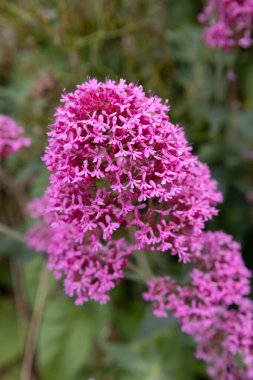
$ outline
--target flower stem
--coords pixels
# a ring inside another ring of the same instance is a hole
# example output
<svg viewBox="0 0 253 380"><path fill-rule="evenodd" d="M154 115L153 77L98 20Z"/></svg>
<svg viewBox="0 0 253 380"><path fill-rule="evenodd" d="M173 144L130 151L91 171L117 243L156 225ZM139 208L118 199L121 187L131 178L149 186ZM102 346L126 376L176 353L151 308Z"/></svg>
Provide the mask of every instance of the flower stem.
<svg viewBox="0 0 253 380"><path fill-rule="evenodd" d="M147 281L155 277L154 276L154 275L149 264L148 260L146 256L146 252L144 251L135 251L134 253L138 266L137 268L134 264L128 264L128 265L130 269L139 275L144 279ZM134 229L132 228L130 229L129 230L129 239L133 247L134 247L135 243L134 234Z"/></svg>
<svg viewBox="0 0 253 380"><path fill-rule="evenodd" d="M140 251L139 252L135 252L136 261L137 261L139 267L144 275L146 280L151 280L154 276L154 275L150 266L148 260L146 256L146 252Z"/></svg>
<svg viewBox="0 0 253 380"><path fill-rule="evenodd" d="M24 240L22 236L18 231L14 230L11 228L1 223L0 224L0 233L12 238L21 242L24 242Z"/></svg>
<svg viewBox="0 0 253 380"><path fill-rule="evenodd" d="M29 329L27 337L23 361L22 365L21 370L20 380L31 380L32 376L32 370L36 349L37 341L41 324L46 298L48 290L49 280L49 273L45 264L41 271L38 285L36 297L34 303L34 307Z"/></svg>
<svg viewBox="0 0 253 380"><path fill-rule="evenodd" d="M137 266L130 262L127 265L128 268L142 279L146 279L144 278L146 277L144 272Z"/></svg>

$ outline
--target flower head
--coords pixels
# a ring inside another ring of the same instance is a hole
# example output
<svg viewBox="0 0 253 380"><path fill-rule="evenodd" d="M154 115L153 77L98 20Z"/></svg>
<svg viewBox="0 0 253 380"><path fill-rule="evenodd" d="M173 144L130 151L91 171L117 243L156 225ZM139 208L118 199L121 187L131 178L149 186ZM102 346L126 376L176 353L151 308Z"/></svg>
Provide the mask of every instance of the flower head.
<svg viewBox="0 0 253 380"><path fill-rule="evenodd" d="M252 40L251 36L253 24L253 0L210 0L199 17L200 22L207 24L204 34L204 39L209 46L215 47L219 47L225 50L229 50L235 46L239 46L243 48L247 48L252 44Z"/></svg>
<svg viewBox="0 0 253 380"><path fill-rule="evenodd" d="M38 250L43 250L49 255L49 265L57 277L63 276L66 292L77 297L77 303L83 303L90 298L102 302L108 301L108 292L123 275L123 270L133 250L145 249L149 250L168 251L179 256L181 262L189 260L194 242L200 234L205 222L217 213L215 206L221 199L221 195L217 190L216 182L211 179L208 167L200 162L192 153L181 128L171 123L167 114L170 108L157 97L145 95L141 86L108 80L103 83L93 79L77 87L76 92L64 94L62 98L63 106L58 107L54 124L50 126L49 142L43 159L51 173L49 185L43 197L30 205L29 212L36 218L42 218L41 223L29 232L27 238L30 245ZM117 240L122 235L125 239ZM126 238L131 233L131 239Z"/></svg>
<svg viewBox="0 0 253 380"><path fill-rule="evenodd" d="M21 136L23 132L23 128L16 123L13 119L9 117L4 115L0 115L0 159L4 158L14 153L22 148L30 145L30 139L22 137Z"/></svg>
<svg viewBox="0 0 253 380"><path fill-rule="evenodd" d="M204 233L199 244L199 249L194 258L195 267L191 272L188 284L182 286L178 284L168 276L159 278L148 283L148 290L144 295L145 300L152 302L154 309L154 314L158 317L166 317L169 310L178 319L184 332L193 336L197 344L197 357L203 359L208 363L209 373L214 380L238 380L243 379L248 380L253 379L253 302L247 297L250 292L250 272L245 266L241 257L239 244L233 241L231 237L222 232L210 233ZM241 358L241 362L237 358Z"/></svg>
<svg viewBox="0 0 253 380"><path fill-rule="evenodd" d="M188 261L190 238L198 236L207 220L217 213L215 206L222 198L216 187L216 182L211 180L209 169L192 154L182 129L170 122L168 115L169 108L168 104L162 104L161 99L155 96L146 96L141 87L121 80L117 83L108 79L103 83L93 79L77 87L76 91L62 96L63 106L58 107L55 117L55 122L50 126L49 143L43 158L51 174L51 184L47 191L49 201L47 207L48 212L54 213L57 222L70 224L76 227L77 238L81 243L87 234L94 234L105 241L110 241L114 232L120 228L133 231L136 249L148 249L162 251L171 250L171 254L178 254L181 261Z"/></svg>

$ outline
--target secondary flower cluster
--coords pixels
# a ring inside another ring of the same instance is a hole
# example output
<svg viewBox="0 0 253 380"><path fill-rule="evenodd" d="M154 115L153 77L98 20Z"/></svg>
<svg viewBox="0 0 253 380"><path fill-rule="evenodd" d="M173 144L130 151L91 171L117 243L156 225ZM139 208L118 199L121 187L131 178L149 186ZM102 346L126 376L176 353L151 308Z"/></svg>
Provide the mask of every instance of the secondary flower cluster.
<svg viewBox="0 0 253 380"><path fill-rule="evenodd" d="M77 242L75 234L77 230L71 225L62 223L55 225L49 213L44 221L35 225L28 233L26 238L30 246L39 251L48 253L48 266L53 272L57 279L64 277L64 285L66 293L71 297L75 297L75 304L82 304L90 299L97 301L103 304L109 300L108 292L117 285L124 274L123 271L131 254L131 249L124 239L110 241L103 245L98 240L94 235L87 236L82 243ZM46 204L48 200L46 195L43 198L34 200L29 206L29 213L34 217L45 217Z"/></svg>
<svg viewBox="0 0 253 380"><path fill-rule="evenodd" d="M122 270L132 250L144 249L167 251L179 256L179 260L185 262L189 260L191 247L203 228L204 222L217 213L215 206L221 199L221 195L217 190L216 182L211 179L208 167L200 162L192 153L181 128L171 123L167 114L169 107L161 103L161 99L154 96L147 97L141 87L121 80L117 83L108 79L104 84L94 79L77 86L76 91L62 96L63 106L58 107L54 124L50 126L49 143L43 159L51 172L50 185L39 205L35 207L37 214L42 215L47 244L40 248L39 227L29 233L28 240L32 246L48 253L50 265L57 275L64 274L67 294L77 294L77 302L81 303L91 298L104 302L108 299L105 295L115 281L123 275ZM132 236L131 248L127 246L124 240L115 241L115 231L126 236L129 232ZM95 269L102 265L97 277ZM79 274L75 275L78 267Z"/></svg>
<svg viewBox="0 0 253 380"><path fill-rule="evenodd" d="M13 119L9 117L4 115L0 115L0 160L14 153L22 148L30 145L30 139L21 136L23 132L23 128L16 123Z"/></svg>
<svg viewBox="0 0 253 380"><path fill-rule="evenodd" d="M158 278L148 283L148 290L144 295L144 300L152 302L154 309L154 314L158 317L166 317L169 310L178 319L184 332L193 336L198 346L197 357L205 360L208 364L210 376L215 380L248 380L253 379L253 304L248 297L250 290L250 273L246 268L241 257L239 244L233 241L231 237L222 232L210 233L203 234L199 243L199 249L194 258L194 267L190 274L189 283L181 286L168 276Z"/></svg>
<svg viewBox="0 0 253 380"><path fill-rule="evenodd" d="M199 17L199 21L207 25L206 26L204 34L204 38L207 44L213 47L219 47L225 50L229 50L237 45L243 48L248 48L252 43L252 39L251 37L253 25L253 0L209 0L203 11Z"/></svg>

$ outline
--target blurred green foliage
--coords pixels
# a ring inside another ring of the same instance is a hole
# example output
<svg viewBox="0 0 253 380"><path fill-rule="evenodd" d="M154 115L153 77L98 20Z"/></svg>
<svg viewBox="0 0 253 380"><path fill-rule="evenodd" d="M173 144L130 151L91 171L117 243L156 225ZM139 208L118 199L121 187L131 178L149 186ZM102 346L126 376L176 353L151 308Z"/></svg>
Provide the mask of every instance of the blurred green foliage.
<svg viewBox="0 0 253 380"><path fill-rule="evenodd" d="M224 195L224 201L219 215L209 228L222 229L232 234L242 243L244 256L248 266L253 268L251 247L253 242L253 210L245 195L253 191L253 158L247 159L248 152L253 151L253 49L225 53L206 47L202 40L202 26L197 23L197 15L203 5L203 1L175 0L9 0L0 0L0 112L14 117L22 124L33 141L33 146L6 160L4 169L8 176L8 184L1 188L0 221L22 234L32 223L25 217L24 208L29 199L42 194L49 177L40 159L46 142L47 125L53 120L53 115L63 89L70 91L89 76L103 79L108 76L113 79L123 78L143 85L146 91L152 91L164 99L168 98L171 105L171 119L183 126L195 152L210 165L214 176L218 179ZM48 290L41 323L32 372L33 380L131 380L206 380L204 364L194 359L194 346L192 340L183 335L173 318L162 320L153 317L150 309L141 299L143 284L132 281L130 275L112 294L112 300L106 307L91 303L78 308L65 296L61 285L50 276L47 284ZM1 338L0 359L0 378L4 380L18 380L23 360L27 332L38 295L37 290L45 258L34 253L16 239L1 235L0 248L0 334ZM183 275L184 269L178 267L173 259L163 255L154 259L159 274L173 271L175 275Z"/></svg>

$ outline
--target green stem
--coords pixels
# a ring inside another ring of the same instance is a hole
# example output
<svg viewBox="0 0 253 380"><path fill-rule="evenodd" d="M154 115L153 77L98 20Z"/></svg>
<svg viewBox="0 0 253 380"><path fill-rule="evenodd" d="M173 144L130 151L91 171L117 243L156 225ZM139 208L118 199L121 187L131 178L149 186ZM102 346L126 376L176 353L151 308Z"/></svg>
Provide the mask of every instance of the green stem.
<svg viewBox="0 0 253 380"><path fill-rule="evenodd" d="M148 261L146 252L141 251L139 252L135 252L136 261L137 261L139 267L144 275L146 280L150 280L155 277L154 276L154 275Z"/></svg>
<svg viewBox="0 0 253 380"><path fill-rule="evenodd" d="M139 267L130 262L129 262L127 266L131 271L143 279L145 279L145 273L143 272L142 271Z"/></svg>
<svg viewBox="0 0 253 380"><path fill-rule="evenodd" d="M32 380L32 369L36 351L38 337L43 315L49 284L49 273L45 264L41 271L37 290L36 299L35 297L33 312L28 333L26 343L23 362L22 364L21 371L20 380Z"/></svg>
<svg viewBox="0 0 253 380"><path fill-rule="evenodd" d="M0 224L0 233L7 236L12 238L21 242L24 242L23 236L17 231L12 229L9 227L1 223Z"/></svg>
<svg viewBox="0 0 253 380"><path fill-rule="evenodd" d="M154 276L154 275L149 264L148 260L144 251L136 251L138 252L134 252L138 267L130 263L130 266L128 263L129 268L139 275L144 279L147 281L155 277ZM134 245L134 230L132 227L129 231L129 239L132 245Z"/></svg>
<svg viewBox="0 0 253 380"><path fill-rule="evenodd" d="M111 30L99 30L84 37L81 37L75 41L75 45L77 48L82 47L82 48L86 45L101 40L108 40L121 37L121 36L127 34L125 33L135 32L139 29L147 26L150 21L150 17L139 20L138 23L136 23L131 22L119 28Z"/></svg>
<svg viewBox="0 0 253 380"><path fill-rule="evenodd" d="M217 51L216 60L216 98L219 104L220 103L221 103L223 99L224 93L224 67L223 56L220 51Z"/></svg>

